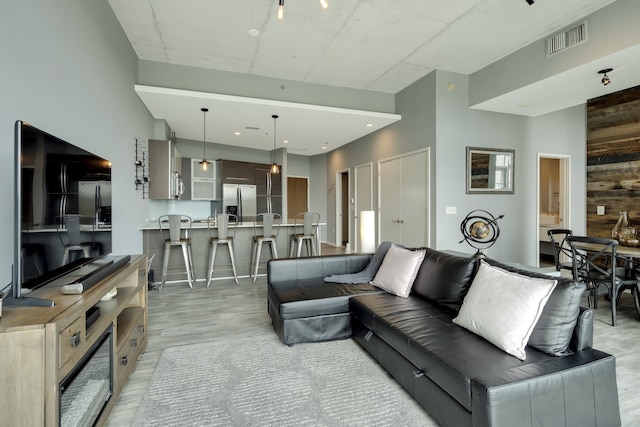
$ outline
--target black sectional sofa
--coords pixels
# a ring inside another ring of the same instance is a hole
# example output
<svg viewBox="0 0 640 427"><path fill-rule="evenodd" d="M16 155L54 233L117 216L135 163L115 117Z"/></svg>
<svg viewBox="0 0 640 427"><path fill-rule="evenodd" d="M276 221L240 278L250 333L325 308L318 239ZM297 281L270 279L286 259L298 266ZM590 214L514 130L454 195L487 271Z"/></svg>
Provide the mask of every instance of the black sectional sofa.
<svg viewBox="0 0 640 427"><path fill-rule="evenodd" d="M511 356L489 342L453 322L474 278L480 261L427 249L408 299L387 293L368 283L348 284L325 282L326 276L361 272L368 264L372 255L357 254L271 260L268 264L268 310L277 333L285 344L353 338L368 352L443 426L619 426L620 420L614 357L592 348L593 330L593 311L579 305L585 287L568 279L559 279L529 339L525 361ZM488 264L531 277L547 277L484 259Z"/></svg>

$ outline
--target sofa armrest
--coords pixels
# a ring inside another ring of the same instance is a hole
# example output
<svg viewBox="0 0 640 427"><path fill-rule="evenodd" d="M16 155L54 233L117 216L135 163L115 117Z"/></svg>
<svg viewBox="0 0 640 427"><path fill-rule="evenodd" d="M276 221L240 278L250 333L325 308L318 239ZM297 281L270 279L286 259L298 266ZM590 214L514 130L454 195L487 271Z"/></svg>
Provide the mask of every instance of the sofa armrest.
<svg viewBox="0 0 640 427"><path fill-rule="evenodd" d="M504 426L508 425L529 426L541 425L620 426L620 418L614 356L594 349L589 349L566 356L549 359L542 362L529 364L499 372L487 373L484 377L472 379L472 410L474 425L493 426Z"/></svg>
<svg viewBox="0 0 640 427"><path fill-rule="evenodd" d="M593 329L594 315L593 310L587 307L581 306L579 315L573 333L569 348L573 351L578 352L584 350L593 348Z"/></svg>
<svg viewBox="0 0 640 427"><path fill-rule="evenodd" d="M272 259L267 262L267 277L269 285L276 285L283 282L289 282L297 280L320 278L336 274L343 274L356 273L365 269L371 258L372 254L350 254L346 255L335 255L295 258Z"/></svg>

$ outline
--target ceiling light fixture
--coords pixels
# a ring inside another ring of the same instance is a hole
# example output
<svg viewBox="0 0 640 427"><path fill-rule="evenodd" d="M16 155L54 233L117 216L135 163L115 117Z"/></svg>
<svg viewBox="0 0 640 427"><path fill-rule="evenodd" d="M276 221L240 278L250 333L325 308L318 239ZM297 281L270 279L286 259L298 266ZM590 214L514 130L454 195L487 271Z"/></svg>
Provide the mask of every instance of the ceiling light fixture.
<svg viewBox="0 0 640 427"><path fill-rule="evenodd" d="M280 168L277 164L275 160L276 144L276 122L279 116L274 114L272 117L274 120L274 133L273 131L274 136L273 155L272 153L273 159L272 164L270 168L270 172L273 174L279 174L280 170Z"/></svg>
<svg viewBox="0 0 640 427"><path fill-rule="evenodd" d="M206 159L206 113L209 111L208 108L203 108L200 109L203 113L203 160L198 163L202 166L201 167L202 171L207 171L208 167L211 163Z"/></svg>
<svg viewBox="0 0 640 427"><path fill-rule="evenodd" d="M278 20L283 20L284 16L284 0L279 0L278 2L277 17ZM325 10L327 10L329 6L329 4L327 0L320 0L321 7Z"/></svg>
<svg viewBox="0 0 640 427"><path fill-rule="evenodd" d="M284 16L284 0L279 0L279 4L277 12L277 18L278 20L282 20Z"/></svg>
<svg viewBox="0 0 640 427"><path fill-rule="evenodd" d="M607 85L611 83L611 80L606 74L614 70L611 68L608 68L598 71L598 74L603 74L603 76L601 80L602 84L606 86Z"/></svg>
<svg viewBox="0 0 640 427"><path fill-rule="evenodd" d="M526 0L526 1L529 5L533 5L535 1L536 0Z"/></svg>

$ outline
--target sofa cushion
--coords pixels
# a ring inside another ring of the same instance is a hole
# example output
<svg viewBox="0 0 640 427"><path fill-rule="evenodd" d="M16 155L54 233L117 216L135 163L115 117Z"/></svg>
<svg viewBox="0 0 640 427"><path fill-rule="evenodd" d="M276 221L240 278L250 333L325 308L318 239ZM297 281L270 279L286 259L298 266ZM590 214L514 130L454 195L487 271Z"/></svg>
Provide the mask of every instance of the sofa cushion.
<svg viewBox="0 0 640 427"><path fill-rule="evenodd" d="M535 278L521 275L491 266L482 260L476 275L468 292L458 315L453 322L481 336L506 352L522 360L526 358L525 348L546 303L556 285L556 280Z"/></svg>
<svg viewBox="0 0 640 427"><path fill-rule="evenodd" d="M386 253L382 262L371 283L376 286L392 294L405 298L409 296L413 283L425 255L425 250L408 250L392 244Z"/></svg>
<svg viewBox="0 0 640 427"><path fill-rule="evenodd" d="M471 383L475 377L514 368L546 361L553 357L531 348L527 353L527 361L522 361L506 353L486 340L453 323L452 318L456 315L456 311L445 306L436 304L414 296L404 299L385 293L354 296L350 301L352 315L355 321L372 331L420 370L470 412L472 403Z"/></svg>
<svg viewBox="0 0 640 427"><path fill-rule="evenodd" d="M414 281L412 291L419 295L440 303L444 303L461 304L467 292L472 280L475 271L476 261L474 258L466 258L444 253L431 249L427 249L424 260Z"/></svg>
<svg viewBox="0 0 640 427"><path fill-rule="evenodd" d="M279 308L279 317L284 320L343 313L349 313L349 298L355 295L366 293L376 293L383 292L369 283L359 284L350 284L328 283L321 277L316 279L294 280L290 282L280 282L277 288L269 287L268 292L268 297L273 306Z"/></svg>

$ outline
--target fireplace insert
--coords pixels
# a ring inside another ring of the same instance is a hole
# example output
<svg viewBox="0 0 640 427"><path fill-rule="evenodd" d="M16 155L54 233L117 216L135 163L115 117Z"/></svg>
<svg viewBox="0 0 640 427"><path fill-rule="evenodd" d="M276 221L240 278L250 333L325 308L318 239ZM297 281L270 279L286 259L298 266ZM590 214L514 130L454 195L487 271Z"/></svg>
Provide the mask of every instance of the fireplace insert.
<svg viewBox="0 0 640 427"><path fill-rule="evenodd" d="M113 371L112 367L113 341L113 325L110 325L69 375L64 378L59 385L60 405L60 427L76 427L93 426L113 394Z"/></svg>

